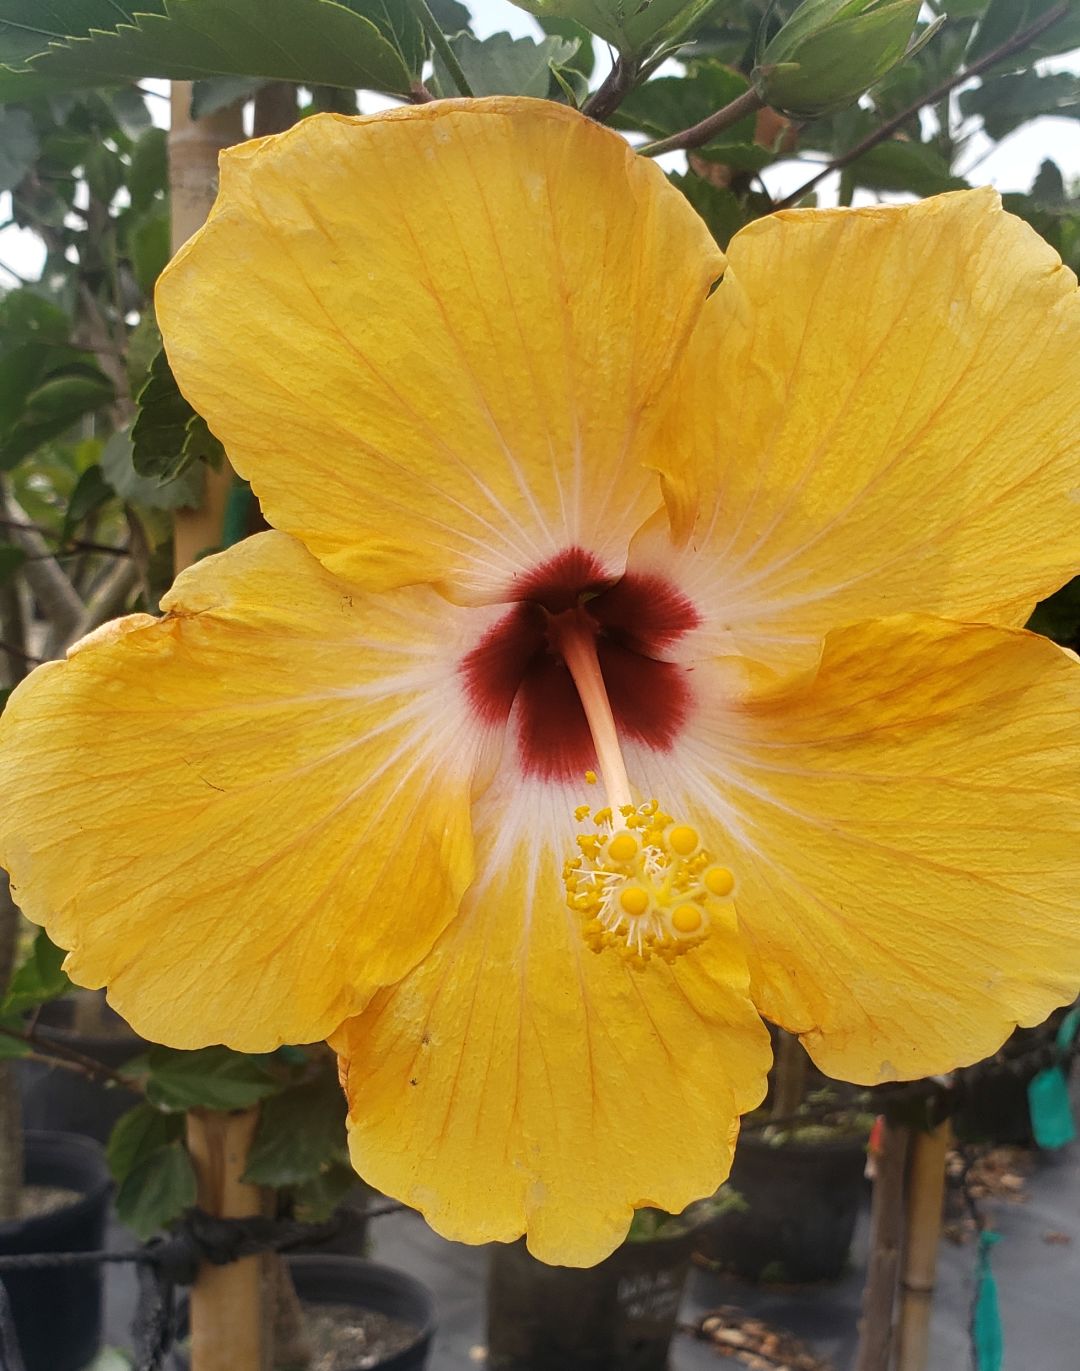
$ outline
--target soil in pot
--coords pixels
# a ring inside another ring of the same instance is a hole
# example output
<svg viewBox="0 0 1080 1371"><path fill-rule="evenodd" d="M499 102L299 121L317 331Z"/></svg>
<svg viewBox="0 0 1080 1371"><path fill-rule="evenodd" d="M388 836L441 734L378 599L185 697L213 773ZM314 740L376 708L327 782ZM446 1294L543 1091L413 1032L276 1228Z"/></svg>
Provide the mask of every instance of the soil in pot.
<svg viewBox="0 0 1080 1371"><path fill-rule="evenodd" d="M703 1229L695 1248L704 1258L747 1279L804 1282L838 1278L845 1271L858 1212L865 1193L865 1138L860 1134L816 1137L810 1140L789 1139L778 1144L749 1132L739 1140L729 1184L744 1203L716 1218Z"/></svg>
<svg viewBox="0 0 1080 1371"><path fill-rule="evenodd" d="M434 1300L426 1287L405 1273L356 1257L333 1255L305 1255L289 1257L288 1268L303 1308L306 1339L314 1355L311 1371L424 1371L435 1327ZM179 1322L180 1341L172 1353L175 1371L188 1371L190 1360L186 1346L187 1312L183 1310Z"/></svg>
<svg viewBox="0 0 1080 1371"><path fill-rule="evenodd" d="M29 1129L81 1133L105 1143L117 1119L140 1101L138 1095L115 1085L92 1079L63 1067L54 1067L39 1061L17 1062L24 1126ZM47 1054L50 1045L71 1049L116 1071L148 1046L101 998L94 1015L89 1015L83 1005L76 1024L76 1004L69 998L43 1005L33 1031Z"/></svg>
<svg viewBox="0 0 1080 1371"><path fill-rule="evenodd" d="M694 1235L686 1233L673 1237L626 1243L597 1266L585 1269L546 1266L530 1256L523 1242L493 1247L488 1290L488 1368L497 1371L665 1371L678 1310L689 1267Z"/></svg>
<svg viewBox="0 0 1080 1371"><path fill-rule="evenodd" d="M111 1182L101 1147L88 1138L63 1134L28 1132L24 1141L30 1215L0 1226L0 1254L19 1255L41 1252L92 1251L102 1248ZM5 1273L4 1278L26 1371L79 1371L94 1358L101 1346L102 1273L100 1267L27 1270Z"/></svg>

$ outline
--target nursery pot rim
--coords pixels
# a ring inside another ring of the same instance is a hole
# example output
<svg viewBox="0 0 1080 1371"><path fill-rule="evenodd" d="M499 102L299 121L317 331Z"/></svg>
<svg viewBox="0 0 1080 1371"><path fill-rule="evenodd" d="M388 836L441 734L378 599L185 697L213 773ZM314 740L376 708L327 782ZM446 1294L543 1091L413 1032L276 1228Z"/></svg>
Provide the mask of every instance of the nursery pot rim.
<svg viewBox="0 0 1080 1371"><path fill-rule="evenodd" d="M78 1192L78 1199L45 1213L0 1222L0 1242L41 1222L49 1221L56 1213L80 1216L91 1213L102 1201L112 1188L113 1182L108 1170L103 1149L95 1140L83 1134L58 1130L31 1130L24 1131L23 1140L24 1153L28 1163L36 1152L38 1160L52 1156L59 1157L61 1151L82 1153L87 1164L87 1172L94 1170L99 1172L98 1177ZM29 1181L24 1178L23 1185L47 1185L47 1182ZM23 1170L28 1174L31 1168L28 1164ZM57 1188L76 1189L72 1185Z"/></svg>

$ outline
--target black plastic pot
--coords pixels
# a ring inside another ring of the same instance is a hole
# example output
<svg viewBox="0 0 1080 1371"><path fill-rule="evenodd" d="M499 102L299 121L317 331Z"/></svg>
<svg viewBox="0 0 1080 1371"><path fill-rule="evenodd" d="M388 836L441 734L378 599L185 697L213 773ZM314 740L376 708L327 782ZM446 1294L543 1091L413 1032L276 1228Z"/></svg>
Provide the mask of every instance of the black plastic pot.
<svg viewBox="0 0 1080 1371"><path fill-rule="evenodd" d="M63 1067L54 1067L41 1061L17 1061L23 1120L25 1128L80 1133L105 1143L117 1119L140 1101L138 1095L123 1088L93 1079ZM113 1011L106 1010L121 1031L102 1035L78 1033L71 1028L73 1006L70 1000L60 1000L44 1006L35 1027L35 1035L46 1053L51 1043L73 1050L115 1070L149 1046L145 1040L135 1035Z"/></svg>
<svg viewBox="0 0 1080 1371"><path fill-rule="evenodd" d="M426 1287L406 1273L360 1258L344 1256L301 1255L288 1258L288 1268L302 1305L348 1304L362 1310L371 1310L413 1325L418 1329L416 1339L409 1347L365 1366L372 1371L422 1371L426 1365L435 1328L434 1298ZM189 1371L190 1360L186 1349L177 1347L172 1352L174 1371ZM187 1337L187 1312L184 1308L178 1321L179 1337Z"/></svg>
<svg viewBox="0 0 1080 1371"><path fill-rule="evenodd" d="M743 1135L738 1144L729 1184L745 1203L746 1209L726 1211L705 1225L696 1246L698 1253L747 1279L808 1282L839 1277L845 1270L859 1208L864 1194L865 1141L859 1137L842 1137L810 1143L789 1142L774 1145L753 1134Z"/></svg>
<svg viewBox="0 0 1080 1371"><path fill-rule="evenodd" d="M82 1198L63 1209L38 1217L0 1224L0 1254L17 1255L43 1252L93 1251L102 1248L111 1183L102 1148L87 1137L54 1133L28 1132L25 1137L25 1177L28 1184L54 1186L80 1192ZM102 1267L91 1266L10 1272L3 1275L12 1310L26 1371L79 1371L95 1357L101 1347Z"/></svg>
<svg viewBox="0 0 1080 1371"><path fill-rule="evenodd" d="M488 1290L488 1367L493 1371L639 1371L665 1371L693 1244L692 1233L676 1237L626 1243L596 1267L584 1269L546 1266L530 1256L523 1242L493 1247Z"/></svg>

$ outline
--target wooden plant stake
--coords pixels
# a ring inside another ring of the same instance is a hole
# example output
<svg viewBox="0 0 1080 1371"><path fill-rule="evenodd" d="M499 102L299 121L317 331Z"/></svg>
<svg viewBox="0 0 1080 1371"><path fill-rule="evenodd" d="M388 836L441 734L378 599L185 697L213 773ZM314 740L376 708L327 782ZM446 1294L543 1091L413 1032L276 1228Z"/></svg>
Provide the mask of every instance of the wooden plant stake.
<svg viewBox="0 0 1080 1371"><path fill-rule="evenodd" d="M243 139L242 108L237 104L194 121L190 116L191 82L171 82L171 125L168 144L172 252L176 252L203 224L216 195L218 180L217 158L222 149ZM223 460L220 471L205 467L203 500L196 509L177 509L174 518L174 567L178 573L207 551L221 545L226 502L233 479L232 469Z"/></svg>
<svg viewBox="0 0 1080 1371"><path fill-rule="evenodd" d="M257 1256L219 1267L203 1263L191 1292L192 1371L264 1371L265 1352L261 1259ZM238 104L196 121L190 116L191 84L174 80L171 87L172 120L168 143L173 252L203 224L215 197L218 183L217 155L224 147L243 139L242 110ZM250 1217L261 1213L262 1196L258 1188L242 1182L259 1111L224 1112L192 1110L187 1117L187 1143L197 1175L199 1206L216 1217ZM225 462L219 472L206 468L203 500L197 509L175 511L174 524L174 565L178 572L221 543L225 506L234 474Z"/></svg>
<svg viewBox="0 0 1080 1371"><path fill-rule="evenodd" d="M947 1153L952 1140L951 1125L946 1121L930 1131L914 1133L912 1144L907 1207L907 1231L901 1287L897 1371L925 1371L929 1346L930 1321L942 1222Z"/></svg>
<svg viewBox="0 0 1080 1371"><path fill-rule="evenodd" d="M191 1371L264 1371L263 1261L257 1255L223 1265L203 1264L190 1294ZM198 1180L197 1202L204 1211L223 1218L248 1218L262 1213L262 1195L259 1187L241 1181L258 1121L258 1108L228 1113L198 1109L187 1112L187 1144Z"/></svg>
<svg viewBox="0 0 1080 1371"><path fill-rule="evenodd" d="M869 1264L863 1298L859 1342L853 1371L889 1371L893 1351L896 1304L905 1226L905 1177L911 1140L910 1127L883 1121L871 1207Z"/></svg>

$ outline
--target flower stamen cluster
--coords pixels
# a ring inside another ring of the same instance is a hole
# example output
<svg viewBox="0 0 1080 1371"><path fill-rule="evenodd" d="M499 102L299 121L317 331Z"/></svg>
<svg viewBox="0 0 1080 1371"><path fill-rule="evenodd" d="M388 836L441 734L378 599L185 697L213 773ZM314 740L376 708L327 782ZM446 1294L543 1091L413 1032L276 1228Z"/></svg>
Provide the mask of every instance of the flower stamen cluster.
<svg viewBox="0 0 1080 1371"><path fill-rule="evenodd" d="M639 805L625 804L618 808L579 806L573 814L578 823L590 822L592 830L578 834L579 855L567 859L563 871L567 905L582 918L582 932L587 945L596 953L611 947L635 966L645 966L654 955L669 962L704 942L709 933L709 904L732 895L735 883L731 870L715 863L696 830L662 810L656 798Z"/></svg>

